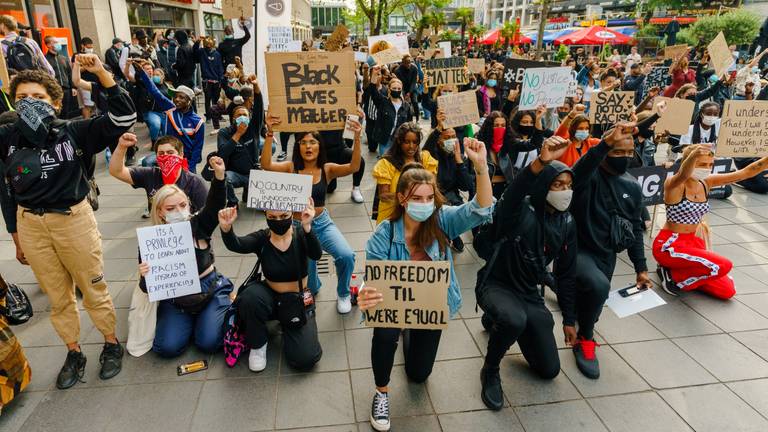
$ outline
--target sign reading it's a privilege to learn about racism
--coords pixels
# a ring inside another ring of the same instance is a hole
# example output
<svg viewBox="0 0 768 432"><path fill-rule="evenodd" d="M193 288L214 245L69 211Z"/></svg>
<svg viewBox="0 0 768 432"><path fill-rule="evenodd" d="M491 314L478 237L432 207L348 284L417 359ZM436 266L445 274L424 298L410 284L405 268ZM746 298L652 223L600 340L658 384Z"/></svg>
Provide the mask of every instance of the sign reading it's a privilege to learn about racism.
<svg viewBox="0 0 768 432"><path fill-rule="evenodd" d="M528 110L535 109L541 105L553 108L562 106L572 80L571 68L567 67L557 67L555 68L530 68L525 70L520 98L519 110Z"/></svg>
<svg viewBox="0 0 768 432"><path fill-rule="evenodd" d="M450 282L450 263L446 261L368 261L366 265L366 286L376 288L383 297L383 301L373 308L364 312L364 322L367 327L378 327L424 329L446 329L450 318L447 303L447 293Z"/></svg>
<svg viewBox="0 0 768 432"><path fill-rule="evenodd" d="M590 116L590 123L593 125L598 125L604 128L608 127L622 121L628 121L634 108L634 91L609 91L607 92L601 91L593 94L591 103Z"/></svg>
<svg viewBox="0 0 768 432"><path fill-rule="evenodd" d="M201 289L195 255L193 238L189 221L138 228L137 233L141 261L149 265L149 272L144 276L149 300L153 302L199 293Z"/></svg>
<svg viewBox="0 0 768 432"><path fill-rule="evenodd" d="M768 155L768 101L725 100L715 154L724 157L762 157Z"/></svg>
<svg viewBox="0 0 768 432"><path fill-rule="evenodd" d="M468 83L468 77L465 57L448 57L446 58L425 59L423 64L425 71L425 87L431 87L442 85L463 85Z"/></svg>
<svg viewBox="0 0 768 432"><path fill-rule="evenodd" d="M267 210L301 212L308 205L311 194L313 179L310 175L275 172L260 170L250 170L248 193L248 207L263 210Z"/></svg>
<svg viewBox="0 0 768 432"><path fill-rule="evenodd" d="M468 90L463 92L449 94L438 96L438 107L444 110L446 117L442 127L449 128L473 124L479 122L479 114L475 90Z"/></svg>
<svg viewBox="0 0 768 432"><path fill-rule="evenodd" d="M354 55L352 51L335 53L316 51L312 52L278 53L265 53L267 76L269 83L269 113L280 117L281 123L273 128L277 131L295 132L317 130L343 130L347 114L356 111L356 85Z"/></svg>

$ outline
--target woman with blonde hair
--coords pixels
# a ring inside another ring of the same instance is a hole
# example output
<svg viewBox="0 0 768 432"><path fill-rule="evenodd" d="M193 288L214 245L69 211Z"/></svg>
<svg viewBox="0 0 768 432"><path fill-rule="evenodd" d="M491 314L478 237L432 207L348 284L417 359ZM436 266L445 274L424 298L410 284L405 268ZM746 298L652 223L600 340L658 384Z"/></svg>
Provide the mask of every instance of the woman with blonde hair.
<svg viewBox="0 0 768 432"><path fill-rule="evenodd" d="M214 156L209 159L209 164L214 168L214 175L204 209L192 215L189 197L175 184L168 184L159 189L153 198L151 220L154 225L170 224L189 221L191 225L197 269L200 279L201 293L160 301L157 308L157 322L152 350L164 357L175 357L182 354L192 339L201 352L215 352L221 347L223 336L223 322L226 311L231 303L229 294L234 290L231 281L216 270L210 237L218 224L218 212L225 207L226 199L225 176L225 167L221 158ZM140 257L139 271L141 275L140 288L146 292L145 276L149 273L152 262Z"/></svg>

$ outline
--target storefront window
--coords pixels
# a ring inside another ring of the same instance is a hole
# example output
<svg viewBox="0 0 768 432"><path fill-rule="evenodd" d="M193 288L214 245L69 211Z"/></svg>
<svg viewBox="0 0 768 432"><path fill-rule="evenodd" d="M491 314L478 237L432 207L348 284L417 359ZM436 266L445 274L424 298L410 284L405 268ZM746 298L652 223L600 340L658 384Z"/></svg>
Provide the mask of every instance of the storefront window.
<svg viewBox="0 0 768 432"><path fill-rule="evenodd" d="M221 15L206 13L204 14L205 34L209 36L213 36L218 42L222 41L224 37L224 29L225 23Z"/></svg>
<svg viewBox="0 0 768 432"><path fill-rule="evenodd" d="M147 30L150 34L155 30L159 30L164 31L169 28L190 30L194 28L192 11L188 9L177 8L173 7L146 3L135 1L127 1L128 17L132 32L141 28Z"/></svg>
<svg viewBox="0 0 768 432"><path fill-rule="evenodd" d="M58 27L58 23L56 17L53 5L53 0L31 0L31 6L36 28L45 27ZM24 25L29 25L28 15L27 14L26 5L24 0L0 0L0 15L9 15L13 17L20 23Z"/></svg>

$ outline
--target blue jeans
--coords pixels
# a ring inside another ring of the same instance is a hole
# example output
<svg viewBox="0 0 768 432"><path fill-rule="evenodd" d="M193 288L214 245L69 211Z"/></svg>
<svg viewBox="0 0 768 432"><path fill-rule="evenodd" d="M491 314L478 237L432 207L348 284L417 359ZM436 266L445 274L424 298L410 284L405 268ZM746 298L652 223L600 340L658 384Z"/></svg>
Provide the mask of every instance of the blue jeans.
<svg viewBox="0 0 768 432"><path fill-rule="evenodd" d="M215 271L200 280L202 291L214 290L214 294L207 305L200 313L195 315L187 313L178 308L169 300L163 300L158 305L155 337L152 350L161 356L170 358L180 356L186 349L194 335L194 343L202 352L211 353L218 351L222 347L224 315L231 304L229 295L234 288L230 280ZM210 286L215 283L215 287Z"/></svg>
<svg viewBox="0 0 768 432"><path fill-rule="evenodd" d="M152 111L149 111L144 114L144 120L148 127L151 140L154 143L160 135L160 131L162 122L162 115L164 114Z"/></svg>
<svg viewBox="0 0 768 432"><path fill-rule="evenodd" d="M242 187L248 188L249 176L240 174L236 172L232 171L226 171L225 175L227 183L226 182L227 196L227 204L237 203L238 201L236 194L234 189Z"/></svg>
<svg viewBox="0 0 768 432"><path fill-rule="evenodd" d="M380 144L378 150L378 152L379 156L383 156L386 152L388 148L392 145L393 141L393 137L391 136L390 136L386 144Z"/></svg>
<svg viewBox="0 0 768 432"><path fill-rule="evenodd" d="M330 216L326 209L320 215L316 216L312 223L312 227L321 244L323 250L329 253L334 259L338 279L337 294L340 297L350 296L349 286L355 263L355 254L345 238L336 226ZM317 293L322 285L317 271L317 263L313 260L309 260L308 281L309 288L313 294Z"/></svg>

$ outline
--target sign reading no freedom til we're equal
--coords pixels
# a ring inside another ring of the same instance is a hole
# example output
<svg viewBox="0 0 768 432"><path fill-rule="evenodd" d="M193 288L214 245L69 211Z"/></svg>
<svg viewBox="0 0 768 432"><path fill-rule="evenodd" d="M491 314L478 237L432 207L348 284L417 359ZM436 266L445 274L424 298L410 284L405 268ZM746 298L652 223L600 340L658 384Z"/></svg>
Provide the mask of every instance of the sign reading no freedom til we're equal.
<svg viewBox="0 0 768 432"><path fill-rule="evenodd" d="M376 288L383 297L383 301L374 308L365 311L364 320L366 327L373 327L428 329L446 329L450 318L447 303L447 293L450 282L450 263L446 261L367 261L366 267L365 285Z"/></svg>
<svg viewBox="0 0 768 432"><path fill-rule="evenodd" d="M250 170L248 193L248 207L263 210L302 212L308 204L311 195L313 179L311 175L285 173L258 170Z"/></svg>

